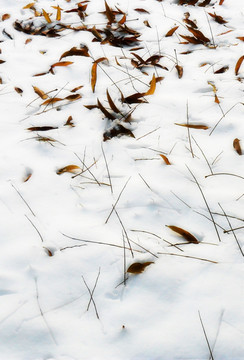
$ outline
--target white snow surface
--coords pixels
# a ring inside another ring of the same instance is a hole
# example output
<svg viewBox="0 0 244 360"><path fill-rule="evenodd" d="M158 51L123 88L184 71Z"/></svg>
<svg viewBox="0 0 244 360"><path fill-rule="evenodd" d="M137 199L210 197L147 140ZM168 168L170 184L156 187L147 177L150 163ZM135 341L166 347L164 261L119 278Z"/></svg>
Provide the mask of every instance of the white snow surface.
<svg viewBox="0 0 244 360"><path fill-rule="evenodd" d="M89 0L83 21L76 12L64 12L78 7L77 1L33 0L35 9L41 15L44 8L51 18L50 25L42 16L35 16L33 8L22 9L29 3L23 0L1 0L0 64L1 164L0 213L0 360L240 360L244 359L244 286L243 282L244 220L244 156L238 154L232 143L237 138L244 147L243 93L244 89L244 63L236 70L236 64L243 54L244 18L243 0L212 1L205 7L182 5L173 0L108 1L109 8L126 13L126 25L140 34L137 44L119 47L97 41L91 31L65 29L56 37L29 34L16 30L13 25L16 20L36 27L44 25L50 27L60 23L76 27L84 25L89 29L116 29L116 23L107 26L104 0ZM189 43L179 35L192 36L184 20L186 11L209 41L201 44ZM154 93L141 98L148 102L127 104L121 102L121 91L125 97L137 93L148 92L153 75L165 78L158 82ZM117 122L133 132L134 136L118 136L103 142L103 133ZM82 97L74 101L66 100L43 106L44 100L34 92L33 85L53 97L63 98L79 93ZM158 63L163 67L151 66L136 68L130 61L138 59L131 53L139 55L144 61L154 54L162 56ZM60 59L61 55L72 47L88 46L89 56L68 56ZM200 243L191 243L165 225L179 227L193 234ZM125 273L130 265L139 262L153 262L140 274ZM97 65L97 80L94 93L91 86L91 71L94 60L102 57L108 58ZM97 105L97 100L119 119L111 121L98 108L90 110L83 105ZM57 174L58 170L70 165L79 166L78 172ZM107 99L107 90L122 114L112 112ZM53 125L53 130L32 132L27 128ZM66 66L55 66L52 73L48 71L51 65L60 61L74 62ZM185 123L206 126L206 130L178 126ZM207 13L221 15L227 23L221 24ZM174 26L179 26L172 36L164 37ZM179 78L175 64L183 68L183 76ZM56 20L57 4L61 9L61 20ZM130 122L125 122L123 116L132 111ZM71 115L74 126L64 125ZM166 156L171 165L166 164L160 154ZM215 73L224 66L228 66L227 71ZM124 14L117 14L116 21L120 20ZM82 85L75 93L70 90Z"/></svg>

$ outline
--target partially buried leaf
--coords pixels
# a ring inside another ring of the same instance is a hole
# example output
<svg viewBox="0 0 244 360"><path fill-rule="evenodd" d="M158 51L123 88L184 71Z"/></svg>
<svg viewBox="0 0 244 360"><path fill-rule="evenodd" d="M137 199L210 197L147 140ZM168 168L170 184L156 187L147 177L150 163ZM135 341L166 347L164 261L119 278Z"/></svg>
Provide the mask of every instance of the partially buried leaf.
<svg viewBox="0 0 244 360"><path fill-rule="evenodd" d="M218 74L226 72L229 68L229 66L224 66L219 69L215 71L214 70L214 74Z"/></svg>
<svg viewBox="0 0 244 360"><path fill-rule="evenodd" d="M224 24L228 22L227 21L223 19L224 18L220 16L215 13L214 14L212 13L207 13L212 17L213 17L216 22L220 24Z"/></svg>
<svg viewBox="0 0 244 360"><path fill-rule="evenodd" d="M129 96L125 97L123 102L128 103L126 104L140 103L144 103L147 101L143 99L140 99L146 94L142 93L136 93L134 94L133 94Z"/></svg>
<svg viewBox="0 0 244 360"><path fill-rule="evenodd" d="M199 242L192 234L185 230L179 227L171 225L165 225L175 232L179 234L186 240L191 243L193 243L198 244Z"/></svg>
<svg viewBox="0 0 244 360"><path fill-rule="evenodd" d="M68 165L64 167L59 169L56 173L59 175L67 172L71 173L75 173L75 174L80 172L80 170L81 170L79 166L75 165Z"/></svg>
<svg viewBox="0 0 244 360"><path fill-rule="evenodd" d="M115 124L117 125L113 126L109 129L103 134L103 141L106 141L111 139L111 138L124 135L129 136L134 138L135 137L133 133L128 129L124 127L124 126L120 124Z"/></svg>
<svg viewBox="0 0 244 360"><path fill-rule="evenodd" d="M74 125L72 116L69 116L65 124L63 125L66 126L74 127L76 125Z"/></svg>
<svg viewBox="0 0 244 360"><path fill-rule="evenodd" d="M53 256L53 254L50 249L49 249L45 247L43 247L47 255L51 257Z"/></svg>
<svg viewBox="0 0 244 360"><path fill-rule="evenodd" d="M82 88L83 86L84 85L79 85L81 86L75 87L75 88L71 90L71 92L75 92Z"/></svg>
<svg viewBox="0 0 244 360"><path fill-rule="evenodd" d="M10 18L10 14L6 13L2 15L2 21L4 21Z"/></svg>
<svg viewBox="0 0 244 360"><path fill-rule="evenodd" d="M35 86L33 86L33 88L36 94L44 100L48 98L48 95L43 91L37 87Z"/></svg>
<svg viewBox="0 0 244 360"><path fill-rule="evenodd" d="M131 264L127 270L128 273L137 274L139 274L143 272L147 266L148 266L154 263L155 262L148 262L140 263L142 262L138 262Z"/></svg>
<svg viewBox="0 0 244 360"><path fill-rule="evenodd" d="M35 2L31 2L33 3L30 3L23 7L23 9L27 9L33 7L34 4L35 6Z"/></svg>
<svg viewBox="0 0 244 360"><path fill-rule="evenodd" d="M197 124L181 123L175 123L175 125L181 126L189 128L198 129L207 130L209 127L203 124Z"/></svg>
<svg viewBox="0 0 244 360"><path fill-rule="evenodd" d="M68 66L72 64L73 64L73 62L67 61L60 61L62 62L57 62L51 65L51 68L57 67L58 66L63 67Z"/></svg>
<svg viewBox="0 0 244 360"><path fill-rule="evenodd" d="M108 5L106 1L105 2L105 13L108 20L108 24L112 24L115 20L115 15L114 15L112 10L111 9Z"/></svg>
<svg viewBox="0 0 244 360"><path fill-rule="evenodd" d="M176 30L177 30L179 26L177 26L171 29L166 33L165 37L169 37L173 35Z"/></svg>
<svg viewBox="0 0 244 360"><path fill-rule="evenodd" d="M242 37L238 37L236 38L242 41L244 41L244 36Z"/></svg>
<svg viewBox="0 0 244 360"><path fill-rule="evenodd" d="M27 182L31 177L32 176L32 172L28 171L25 176L23 180L23 182Z"/></svg>
<svg viewBox="0 0 244 360"><path fill-rule="evenodd" d="M65 52L61 55L60 60L65 57L70 56L81 56L90 57L90 55L89 55L87 46L82 46L84 47L80 48L73 47L69 50Z"/></svg>
<svg viewBox="0 0 244 360"><path fill-rule="evenodd" d="M240 155L242 155L242 150L240 145L240 141L237 137L235 140L234 138L233 145L233 146L236 152Z"/></svg>
<svg viewBox="0 0 244 360"><path fill-rule="evenodd" d="M23 92L23 90L21 88L17 87L14 88L17 93L22 94Z"/></svg>
<svg viewBox="0 0 244 360"><path fill-rule="evenodd" d="M109 104L111 108L115 113L119 113L120 112L119 110L113 101L107 89L107 97Z"/></svg>
<svg viewBox="0 0 244 360"><path fill-rule="evenodd" d="M171 165L170 161L168 159L165 155L161 154L159 154L162 158L164 161L166 165Z"/></svg>
<svg viewBox="0 0 244 360"><path fill-rule="evenodd" d="M107 118L111 120L115 120L116 118L116 117L104 108L104 107L99 100L98 98L97 100L97 106L103 113Z"/></svg>
<svg viewBox="0 0 244 360"><path fill-rule="evenodd" d="M244 59L244 55L240 57L237 62L235 68L235 75L237 76L239 72L240 66L241 66Z"/></svg>

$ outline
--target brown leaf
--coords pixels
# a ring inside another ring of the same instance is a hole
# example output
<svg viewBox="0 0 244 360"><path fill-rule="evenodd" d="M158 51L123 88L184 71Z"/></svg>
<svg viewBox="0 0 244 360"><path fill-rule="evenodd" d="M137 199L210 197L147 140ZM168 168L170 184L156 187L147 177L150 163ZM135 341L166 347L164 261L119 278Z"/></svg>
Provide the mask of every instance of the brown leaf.
<svg viewBox="0 0 244 360"><path fill-rule="evenodd" d="M60 98L51 98L49 99L48 99L41 104L42 105L48 105L53 104L64 99Z"/></svg>
<svg viewBox="0 0 244 360"><path fill-rule="evenodd" d="M118 23L118 24L123 25L126 21L126 14L123 15L123 16Z"/></svg>
<svg viewBox="0 0 244 360"><path fill-rule="evenodd" d="M182 78L183 74L183 67L178 65L175 65L175 69L176 68L178 73L178 77L179 79Z"/></svg>
<svg viewBox="0 0 244 360"><path fill-rule="evenodd" d="M2 15L2 21L4 21L10 18L10 14L6 13Z"/></svg>
<svg viewBox="0 0 244 360"><path fill-rule="evenodd" d="M220 16L215 13L214 14L212 13L207 13L212 17L213 17L216 22L220 24L224 24L228 22L227 21L223 19L224 18Z"/></svg>
<svg viewBox="0 0 244 360"><path fill-rule="evenodd" d="M240 155L242 155L242 150L240 145L240 141L237 137L235 140L234 138L233 145L233 146L236 152Z"/></svg>
<svg viewBox="0 0 244 360"><path fill-rule="evenodd" d="M42 13L44 17L47 22L47 23L51 23L52 22L47 12L43 9L42 8Z"/></svg>
<svg viewBox="0 0 244 360"><path fill-rule="evenodd" d="M107 98L110 106L112 110L116 113L120 113L119 109L117 107L113 101L107 89Z"/></svg>
<svg viewBox="0 0 244 360"><path fill-rule="evenodd" d="M202 32L196 29L190 28L192 27L187 26L187 28L195 37L196 38L204 43L209 42L211 41L206 37L204 35Z"/></svg>
<svg viewBox="0 0 244 360"><path fill-rule="evenodd" d="M242 37L238 37L236 38L242 41L244 41L244 36Z"/></svg>
<svg viewBox="0 0 244 360"><path fill-rule="evenodd" d="M220 104L220 101L216 93L215 95L215 103Z"/></svg>
<svg viewBox="0 0 244 360"><path fill-rule="evenodd" d="M107 118L111 120L115 120L116 118L116 117L104 108L104 107L99 100L98 98L97 100L97 106L103 113Z"/></svg>
<svg viewBox="0 0 244 360"><path fill-rule="evenodd" d="M68 165L64 167L59 169L60 170L58 170L55 172L59 175L67 172L71 173L75 173L76 174L80 172L81 170L81 168L79 166L75 165Z"/></svg>
<svg viewBox="0 0 244 360"><path fill-rule="evenodd" d="M240 57L237 62L235 68L235 75L237 76L239 72L239 70L241 66L244 59L244 55Z"/></svg>
<svg viewBox="0 0 244 360"><path fill-rule="evenodd" d="M192 234L185 230L179 227L171 225L165 225L175 232L179 234L186 240L191 243L193 243L198 244L199 242Z"/></svg>
<svg viewBox="0 0 244 360"><path fill-rule="evenodd" d="M105 2L105 13L108 20L108 24L113 24L111 23L115 22L115 15L114 15L112 10L111 9L108 5L106 1Z"/></svg>
<svg viewBox="0 0 244 360"><path fill-rule="evenodd" d="M211 0L205 0L201 3L197 5L200 7L204 7L210 4Z"/></svg>
<svg viewBox="0 0 244 360"><path fill-rule="evenodd" d="M175 26L177 27L174 27L167 32L165 36L165 37L169 37L173 35L176 30L177 30L179 26Z"/></svg>
<svg viewBox="0 0 244 360"><path fill-rule="evenodd" d="M33 86L33 88L36 94L44 100L48 98L48 96L45 92L41 90L37 87Z"/></svg>
<svg viewBox="0 0 244 360"><path fill-rule="evenodd" d="M220 0L219 3L219 5L222 5L224 2L224 0Z"/></svg>
<svg viewBox="0 0 244 360"><path fill-rule="evenodd" d="M48 126L35 126L37 127L33 127L27 128L27 130L32 131L47 131L51 130L58 129L58 127Z"/></svg>
<svg viewBox="0 0 244 360"><path fill-rule="evenodd" d="M71 92L75 92L82 88L83 86L84 85L79 85L81 86L75 87L75 88L71 90Z"/></svg>
<svg viewBox="0 0 244 360"><path fill-rule="evenodd" d="M30 3L23 7L22 9L27 9L33 7L35 4L35 2L31 2L33 3Z"/></svg>
<svg viewBox="0 0 244 360"><path fill-rule="evenodd" d="M51 257L53 256L53 254L50 249L49 249L45 247L43 247L47 255Z"/></svg>
<svg viewBox="0 0 244 360"><path fill-rule="evenodd" d="M214 74L218 74L226 72L229 68L229 66L224 66L219 69L215 71L214 70Z"/></svg>
<svg viewBox="0 0 244 360"><path fill-rule="evenodd" d="M135 8L134 10L140 13L148 13L148 14L150 13L146 10L142 8Z"/></svg>
<svg viewBox="0 0 244 360"><path fill-rule="evenodd" d="M64 98L64 100L73 101L75 101L81 98L81 95L79 94L71 94L73 95L69 95Z"/></svg>
<svg viewBox="0 0 244 360"><path fill-rule="evenodd" d="M143 99L141 99L144 95L144 93L136 93L134 94L133 94L129 96L125 97L123 102L128 103L126 104L140 103L144 103L147 101Z"/></svg>
<svg viewBox="0 0 244 360"><path fill-rule="evenodd" d="M185 123L179 124L181 123L175 123L175 125L181 126L189 128L198 129L206 130L210 128L209 127L203 124L193 124Z"/></svg>
<svg viewBox="0 0 244 360"><path fill-rule="evenodd" d="M74 125L72 116L69 116L65 124L63 125L66 126L74 127L76 125Z"/></svg>
<svg viewBox="0 0 244 360"><path fill-rule="evenodd" d="M139 274L143 272L147 266L148 266L154 263L155 262L148 262L140 263L142 262L138 262L131 264L127 270L128 273L137 274Z"/></svg>
<svg viewBox="0 0 244 360"><path fill-rule="evenodd" d="M90 55L89 55L87 46L83 46L83 47L79 49L75 47L72 47L72 48L61 55L60 60L65 57L70 56L81 56L90 57Z"/></svg>
<svg viewBox="0 0 244 360"><path fill-rule="evenodd" d="M25 44L27 44L31 42L32 40L33 39L29 38L27 40L26 38Z"/></svg>
<svg viewBox="0 0 244 360"><path fill-rule="evenodd" d="M68 66L72 64L73 64L73 62L67 61L60 61L62 62L57 62L51 65L51 69L52 68L59 66L61 67L62 66L63 67Z"/></svg>
<svg viewBox="0 0 244 360"><path fill-rule="evenodd" d="M159 154L162 158L164 161L166 165L171 165L170 161L168 159L165 155L161 154Z"/></svg>
<svg viewBox="0 0 244 360"><path fill-rule="evenodd" d="M25 176L23 180L23 182L26 182L31 178L32 174L30 171L28 171Z"/></svg>
<svg viewBox="0 0 244 360"><path fill-rule="evenodd" d="M17 93L22 94L23 92L23 90L21 88L17 87L14 88Z"/></svg>
<svg viewBox="0 0 244 360"><path fill-rule="evenodd" d="M203 44L201 43L203 42L198 39L194 37L190 36L182 35L180 34L181 37L186 40L190 43L195 44Z"/></svg>
<svg viewBox="0 0 244 360"><path fill-rule="evenodd" d="M148 20L144 20L146 21L143 21L144 25L150 28L151 28L150 24L149 24Z"/></svg>

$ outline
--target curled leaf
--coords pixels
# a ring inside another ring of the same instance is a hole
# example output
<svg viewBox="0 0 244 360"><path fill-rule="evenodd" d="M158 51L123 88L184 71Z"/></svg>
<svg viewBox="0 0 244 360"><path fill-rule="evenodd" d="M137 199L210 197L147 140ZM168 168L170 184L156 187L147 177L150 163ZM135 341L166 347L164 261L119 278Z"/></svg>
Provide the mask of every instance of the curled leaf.
<svg viewBox="0 0 244 360"><path fill-rule="evenodd" d="M237 62L235 68L235 75L237 76L239 72L239 70L241 66L244 59L244 55L240 57Z"/></svg>
<svg viewBox="0 0 244 360"><path fill-rule="evenodd" d="M167 32L165 36L165 37L169 37L173 35L176 30L177 30L179 26L175 26L177 27L174 27Z"/></svg>
<svg viewBox="0 0 244 360"><path fill-rule="evenodd" d="M63 167L56 171L57 174L60 175L67 172L76 174L80 172L81 170L81 168L79 166L75 165L70 165Z"/></svg>
<svg viewBox="0 0 244 360"><path fill-rule="evenodd" d="M35 86L33 86L33 88L36 94L44 100L48 98L47 94L43 91L37 87Z"/></svg>
<svg viewBox="0 0 244 360"><path fill-rule="evenodd" d="M166 165L171 165L170 161L168 159L165 155L161 154L159 154L162 158L164 161Z"/></svg>
<svg viewBox="0 0 244 360"><path fill-rule="evenodd" d="M81 98L81 95L79 94L74 94L67 96L63 99L70 101L75 101Z"/></svg>
<svg viewBox="0 0 244 360"><path fill-rule="evenodd" d="M155 75L154 73L151 81L149 90L143 95L153 95L155 91L156 87L156 80Z"/></svg>
<svg viewBox="0 0 244 360"><path fill-rule="evenodd" d="M155 262L148 262L140 263L142 262L138 262L131 264L127 270L128 273L137 274L139 274L143 272L147 266L148 266L154 263Z"/></svg>
<svg viewBox="0 0 244 360"><path fill-rule="evenodd" d="M91 73L91 84L93 94L95 92L95 88L97 79L97 64L95 61L92 66Z"/></svg>
<svg viewBox="0 0 244 360"><path fill-rule="evenodd" d="M198 244L199 242L192 234L185 230L179 227L171 225L165 225L168 227L173 231L179 234L180 235L186 240L191 243L193 243Z"/></svg>
<svg viewBox="0 0 244 360"><path fill-rule="evenodd" d="M79 49L75 47L73 47L69 50L65 52L61 55L60 60L65 57L70 56L81 56L90 57L89 53L88 52L88 48L87 46L83 46L83 47Z"/></svg>
<svg viewBox="0 0 244 360"><path fill-rule="evenodd" d="M176 65L175 68L176 68L178 73L178 77L179 79L182 78L183 74L183 67L178 65Z"/></svg>

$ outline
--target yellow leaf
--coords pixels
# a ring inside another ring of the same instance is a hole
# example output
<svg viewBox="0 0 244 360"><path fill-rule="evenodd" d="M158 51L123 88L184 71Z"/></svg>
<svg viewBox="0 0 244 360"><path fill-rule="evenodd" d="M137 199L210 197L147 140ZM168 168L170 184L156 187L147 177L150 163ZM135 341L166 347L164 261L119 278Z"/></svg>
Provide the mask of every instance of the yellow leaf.
<svg viewBox="0 0 244 360"><path fill-rule="evenodd" d="M91 84L92 90L94 93L96 84L97 76L97 62L94 62L92 66L91 73Z"/></svg>
<svg viewBox="0 0 244 360"><path fill-rule="evenodd" d="M156 87L156 81L155 74L153 74L153 75L150 86L149 90L143 95L150 95L154 94Z"/></svg>
<svg viewBox="0 0 244 360"><path fill-rule="evenodd" d="M41 90L37 87L33 86L33 88L36 94L42 98L44 100L48 98L48 97L45 93L45 92Z"/></svg>
<svg viewBox="0 0 244 360"><path fill-rule="evenodd" d="M48 23L51 23L52 22L47 12L43 9L42 8L43 15L45 19Z"/></svg>
<svg viewBox="0 0 244 360"><path fill-rule="evenodd" d="M32 7L34 4L35 6L35 2L31 2L33 3L30 3L23 7L23 9L28 9Z"/></svg>

